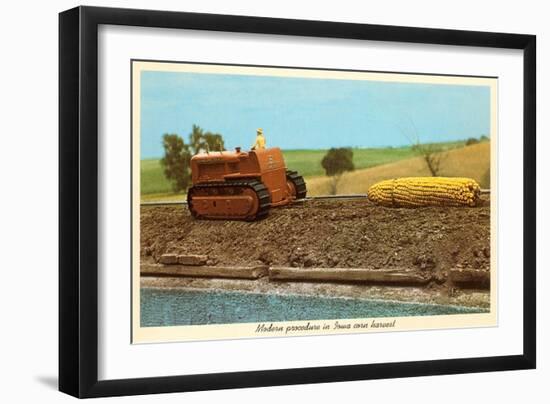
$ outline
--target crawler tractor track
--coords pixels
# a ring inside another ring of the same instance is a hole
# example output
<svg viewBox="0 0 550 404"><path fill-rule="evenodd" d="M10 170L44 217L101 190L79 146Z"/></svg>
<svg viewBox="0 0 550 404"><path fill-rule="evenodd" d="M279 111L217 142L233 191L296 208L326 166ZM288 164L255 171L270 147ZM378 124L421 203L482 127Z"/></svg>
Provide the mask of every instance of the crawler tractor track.
<svg viewBox="0 0 550 404"><path fill-rule="evenodd" d="M195 185L188 190L187 199L187 204L190 211L193 216L198 219L209 219L242 220L250 221L263 219L267 216L271 203L271 198L268 189L259 180L244 180L240 181L213 182Z"/></svg>
<svg viewBox="0 0 550 404"><path fill-rule="evenodd" d="M302 176L301 176L295 171L286 170L286 174L287 180L291 181L293 183L296 193L296 198L297 200L305 198L307 193L306 184Z"/></svg>

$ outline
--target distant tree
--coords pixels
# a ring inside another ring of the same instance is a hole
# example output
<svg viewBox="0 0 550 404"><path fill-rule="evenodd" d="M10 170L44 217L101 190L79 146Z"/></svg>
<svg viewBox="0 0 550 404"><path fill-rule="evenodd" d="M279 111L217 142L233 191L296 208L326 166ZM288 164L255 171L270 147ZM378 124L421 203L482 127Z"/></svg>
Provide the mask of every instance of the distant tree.
<svg viewBox="0 0 550 404"><path fill-rule="evenodd" d="M353 162L353 150L350 148L331 148L323 158L321 164L324 169L326 174L330 179L330 194L335 195L337 191L338 184L345 171L353 171L355 168Z"/></svg>
<svg viewBox="0 0 550 404"><path fill-rule="evenodd" d="M225 147L222 135L217 133L205 132L202 128L197 125L193 125L192 131L189 135L189 143L193 156L201 152L217 151L221 151L225 150Z"/></svg>
<svg viewBox="0 0 550 404"><path fill-rule="evenodd" d="M476 138L475 138L471 137L473 138L468 138L466 141L466 146L472 145L475 144L477 144L481 141Z"/></svg>
<svg viewBox="0 0 550 404"><path fill-rule="evenodd" d="M221 151L225 150L225 147L223 139L221 134L207 132L203 135L204 141L208 148L208 151Z"/></svg>
<svg viewBox="0 0 550 404"><path fill-rule="evenodd" d="M197 154L201 151L206 151L206 145L204 141L204 130L197 125L193 124L192 131L189 135L189 144L193 155Z"/></svg>
<svg viewBox="0 0 550 404"><path fill-rule="evenodd" d="M488 136L486 135L481 135L479 140L481 141L479 142L486 142L490 140Z"/></svg>
<svg viewBox="0 0 550 404"><path fill-rule="evenodd" d="M163 134L163 145L165 153L164 157L159 161L163 167L166 178L172 183L173 192L179 192L187 189L189 185L191 177L190 172L190 164L191 154L189 148L181 137L176 134Z"/></svg>

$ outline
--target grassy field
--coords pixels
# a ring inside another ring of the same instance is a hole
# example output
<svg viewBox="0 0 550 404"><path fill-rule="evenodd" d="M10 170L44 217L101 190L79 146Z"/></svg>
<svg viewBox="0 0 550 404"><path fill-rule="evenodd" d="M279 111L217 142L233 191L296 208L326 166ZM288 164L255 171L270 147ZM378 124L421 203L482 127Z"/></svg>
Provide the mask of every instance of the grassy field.
<svg viewBox="0 0 550 404"><path fill-rule="evenodd" d="M171 185L165 176L159 159L148 159L146 160L141 160L140 174L141 190L141 195L156 194L165 194L171 192Z"/></svg>
<svg viewBox="0 0 550 404"><path fill-rule="evenodd" d="M142 200L165 200L182 199L182 195L172 193L170 184L164 175L159 159L147 159L141 161L141 190ZM361 149L357 148L353 149L353 159L356 170L360 170L368 168L387 164L398 161L410 159L417 156L416 152L410 147L399 147L393 148L389 147L387 148L365 148ZM321 161L327 150L285 150L283 152L287 168L297 171L306 178L313 177L324 176L324 171L321 165ZM448 150L464 147L465 141L455 142L443 143L439 145Z"/></svg>

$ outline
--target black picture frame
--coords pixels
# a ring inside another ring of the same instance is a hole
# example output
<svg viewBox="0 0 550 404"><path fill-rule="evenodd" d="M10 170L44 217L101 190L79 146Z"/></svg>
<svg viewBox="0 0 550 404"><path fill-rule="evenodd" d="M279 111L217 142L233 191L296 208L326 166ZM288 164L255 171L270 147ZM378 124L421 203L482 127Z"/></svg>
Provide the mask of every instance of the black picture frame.
<svg viewBox="0 0 550 404"><path fill-rule="evenodd" d="M80 398L283 385L495 371L536 368L536 71L536 36L528 35L403 27L332 22L144 10L78 7L59 14L59 288L59 390ZM519 355L340 366L273 370L98 381L98 64L98 28L100 24L201 30L415 43L518 49L523 51L523 139L524 145L523 168L523 252L523 353Z"/></svg>

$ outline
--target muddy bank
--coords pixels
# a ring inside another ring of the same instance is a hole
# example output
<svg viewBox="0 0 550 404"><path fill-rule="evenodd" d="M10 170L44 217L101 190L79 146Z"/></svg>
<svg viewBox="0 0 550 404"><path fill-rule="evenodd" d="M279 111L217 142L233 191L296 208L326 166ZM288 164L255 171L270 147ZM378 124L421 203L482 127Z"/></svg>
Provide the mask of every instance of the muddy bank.
<svg viewBox="0 0 550 404"><path fill-rule="evenodd" d="M291 295L299 295L325 297L341 297L359 299L376 299L435 304L442 304L471 307L477 307L486 309L490 308L490 295L488 291L478 290L459 290L434 287L403 287L322 283L296 282L274 282L264 278L253 280L220 279L155 277L141 276L141 287L154 288L173 288L205 290L234 291Z"/></svg>

